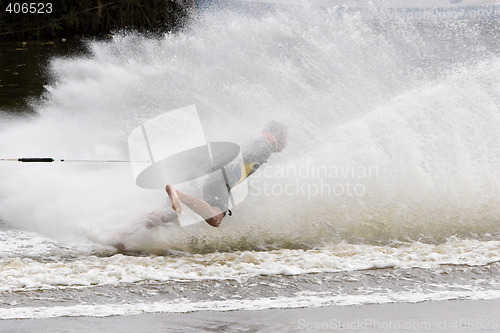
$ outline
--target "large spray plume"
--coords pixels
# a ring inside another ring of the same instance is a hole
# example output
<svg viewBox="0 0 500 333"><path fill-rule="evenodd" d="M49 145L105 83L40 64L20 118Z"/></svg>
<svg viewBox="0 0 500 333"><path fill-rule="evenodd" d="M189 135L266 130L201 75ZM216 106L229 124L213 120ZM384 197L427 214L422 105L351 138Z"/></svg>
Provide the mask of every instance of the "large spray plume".
<svg viewBox="0 0 500 333"><path fill-rule="evenodd" d="M460 23L392 24L378 25L363 23L356 15L339 17L326 10L302 8L254 14L222 10L198 15L183 31L153 39L132 33L118 35L108 42L89 41L87 55L53 59L48 68L52 79L43 98L33 105L38 115L27 118L1 120L0 150L5 157L52 156L64 158L127 159L127 135L139 124L155 116L186 105L196 104L210 140L225 140L241 144L258 135L264 123L273 118L289 125L289 145L286 151L273 157L250 183L250 196L218 230L205 226L183 229L173 226L152 234L146 230L130 237L131 248L206 251L237 248L306 247L340 241L388 243L394 240L443 239L453 235L483 237L499 234L500 185L498 179L500 111L500 46L494 37L499 26ZM4 163L0 165L0 218L10 224L59 238L90 237L130 229L153 212L169 208L165 192L138 189L128 166L107 164L76 164L27 165Z"/></svg>

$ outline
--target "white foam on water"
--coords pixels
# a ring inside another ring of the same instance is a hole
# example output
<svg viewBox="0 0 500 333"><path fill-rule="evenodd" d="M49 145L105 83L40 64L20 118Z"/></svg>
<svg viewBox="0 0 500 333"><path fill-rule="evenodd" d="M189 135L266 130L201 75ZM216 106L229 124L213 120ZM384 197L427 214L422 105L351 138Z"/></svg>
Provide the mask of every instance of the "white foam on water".
<svg viewBox="0 0 500 333"><path fill-rule="evenodd" d="M9 229L5 230L0 230L0 258L4 260L21 257L26 258L45 258L47 259L52 258L59 260L64 257L65 258L81 255L85 251L89 252L89 248L84 249L82 248L78 249L73 246L70 246L42 237L35 233Z"/></svg>
<svg viewBox="0 0 500 333"><path fill-rule="evenodd" d="M463 299L472 300L481 300L496 299L500 297L500 290L493 291L471 290L472 291L436 292L427 293L423 292L401 292L389 294L355 295L316 295L312 294L290 297L261 298L250 300L235 300L192 302L182 299L169 302L103 304L44 307L14 307L0 309L0 319L35 319L63 317L101 317L131 315L150 313L183 313L197 311L231 311L275 309L283 309L340 305L379 304L383 304L399 302L414 303L426 301L435 301Z"/></svg>
<svg viewBox="0 0 500 333"><path fill-rule="evenodd" d="M118 254L111 257L100 257L92 256L63 261L40 261L28 258L15 258L5 259L0 262L0 290L9 291L34 290L86 286L111 285L148 281L191 280L230 280L242 281L254 276L281 275L295 275L311 273L324 273L386 268L416 268L435 269L442 265L458 265L481 266L500 261L500 241L452 240L446 243L436 245L417 243L397 247L362 245L355 245L344 243L338 245L315 250L293 250L285 249L261 252L248 251L227 253L215 253L178 256L135 257Z"/></svg>

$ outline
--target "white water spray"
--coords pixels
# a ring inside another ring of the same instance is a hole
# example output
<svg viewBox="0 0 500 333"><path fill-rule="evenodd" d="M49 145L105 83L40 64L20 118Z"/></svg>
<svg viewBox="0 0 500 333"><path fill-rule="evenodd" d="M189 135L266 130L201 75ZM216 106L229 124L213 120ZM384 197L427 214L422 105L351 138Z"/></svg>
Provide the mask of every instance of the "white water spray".
<svg viewBox="0 0 500 333"><path fill-rule="evenodd" d="M126 141L130 131L143 122L166 111L196 103L209 140L242 143L258 134L265 121L276 118L290 126L288 150L269 159L267 176L263 170L253 177L253 194L219 230L204 226L191 230L168 228L153 235L135 237L133 244L137 249L173 249L200 251L240 248L316 246L330 241L379 242L425 239L439 240L454 235L469 236L499 233L499 167L500 61L498 41L486 29L461 23L374 26L361 22L356 16L337 18L327 11L302 8L255 15L220 11L201 15L181 32L153 40L132 33L116 36L110 42L89 42L89 55L51 60L50 69L52 80L43 99L35 106L38 116L20 120L1 119L0 150L3 156L47 156L96 159L128 159ZM82 233L99 234L110 228L128 228L149 213L168 207L165 192L137 189L129 167L113 165L0 165L0 218L13 225L57 237L69 238ZM312 172L327 167L345 171L358 167L378 170L368 177L350 173L335 177L315 177ZM297 170L307 164L311 173L298 179L292 172L279 174L280 170ZM326 184L332 188L341 185L347 191L341 192L311 194ZM362 184L363 194L348 195L347 183Z"/></svg>

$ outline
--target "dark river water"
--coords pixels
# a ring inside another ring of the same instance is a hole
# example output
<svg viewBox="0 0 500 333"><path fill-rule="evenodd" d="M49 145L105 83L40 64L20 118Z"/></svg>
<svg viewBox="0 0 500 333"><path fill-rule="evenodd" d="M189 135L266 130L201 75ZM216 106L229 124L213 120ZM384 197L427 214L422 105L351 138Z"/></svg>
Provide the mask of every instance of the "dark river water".
<svg viewBox="0 0 500 333"><path fill-rule="evenodd" d="M48 81L48 74L46 70L47 63L52 56L63 56L76 54L82 51L82 46L76 42L72 42L68 44L56 44L50 43L46 44L19 42L2 42L0 45L0 110L10 112L29 111L30 99L38 100L44 90L44 86Z"/></svg>

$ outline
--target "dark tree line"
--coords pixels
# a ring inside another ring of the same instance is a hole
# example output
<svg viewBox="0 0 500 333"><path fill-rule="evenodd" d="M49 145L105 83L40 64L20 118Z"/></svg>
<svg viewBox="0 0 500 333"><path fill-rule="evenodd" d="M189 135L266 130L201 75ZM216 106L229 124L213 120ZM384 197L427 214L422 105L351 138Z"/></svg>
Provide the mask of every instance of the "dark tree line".
<svg viewBox="0 0 500 333"><path fill-rule="evenodd" d="M41 9L42 13L16 13L13 9L21 9L22 1L0 0L1 9L0 18L0 40L47 40L80 36L103 36L113 31L129 29L152 33L164 32L169 31L181 25L193 1L187 0L43 0L36 2L32 8ZM24 9L26 12L32 0L27 0ZM51 3L50 10L48 3Z"/></svg>

